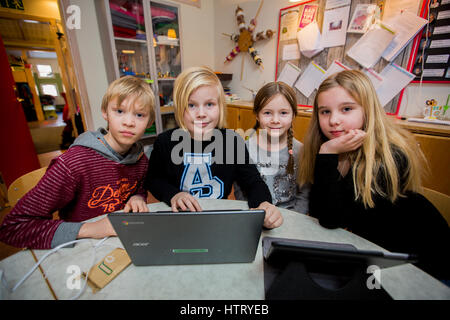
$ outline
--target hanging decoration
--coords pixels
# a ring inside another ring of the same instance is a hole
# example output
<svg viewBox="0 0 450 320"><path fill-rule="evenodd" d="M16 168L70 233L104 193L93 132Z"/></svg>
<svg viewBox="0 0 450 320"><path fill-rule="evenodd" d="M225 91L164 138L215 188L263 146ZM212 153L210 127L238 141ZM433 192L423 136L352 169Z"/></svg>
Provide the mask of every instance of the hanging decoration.
<svg viewBox="0 0 450 320"><path fill-rule="evenodd" d="M243 9L238 6L235 12L236 19L239 30L239 34L224 34L234 41L236 45L228 55L226 59L225 63L232 61L240 52L248 52L256 65L263 68L262 60L254 46L257 41L271 39L275 33L275 31L269 29L264 32L263 31L259 32L254 35L253 33L256 27L256 20L261 8L263 4L263 0L262 0L255 16L250 22L250 24L246 27L244 13ZM241 81L243 76L244 57L242 57L241 72Z"/></svg>

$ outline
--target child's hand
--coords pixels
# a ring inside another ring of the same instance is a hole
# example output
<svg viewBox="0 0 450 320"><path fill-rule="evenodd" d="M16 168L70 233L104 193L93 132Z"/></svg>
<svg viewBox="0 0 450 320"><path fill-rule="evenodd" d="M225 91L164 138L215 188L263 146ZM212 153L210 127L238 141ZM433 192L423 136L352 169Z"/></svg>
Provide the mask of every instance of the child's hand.
<svg viewBox="0 0 450 320"><path fill-rule="evenodd" d="M117 236L117 235L108 218L106 217L94 222L83 223L79 231L77 238L95 238L97 239L112 236Z"/></svg>
<svg viewBox="0 0 450 320"><path fill-rule="evenodd" d="M358 149L363 143L367 133L362 130L358 129L351 129L343 135L338 137L334 139L328 140L327 142L323 143L320 149L319 153L332 153L339 154L344 153Z"/></svg>
<svg viewBox="0 0 450 320"><path fill-rule="evenodd" d="M268 203L270 202L265 201L259 205L257 209L262 209L266 212L264 220L264 227L272 229L273 228L280 227L283 222L283 218L278 208L272 204Z"/></svg>
<svg viewBox="0 0 450 320"><path fill-rule="evenodd" d="M149 212L146 202L141 195L134 195L128 200L123 210L125 212Z"/></svg>
<svg viewBox="0 0 450 320"><path fill-rule="evenodd" d="M189 194L190 193L183 192L179 192L171 199L171 203L172 211L174 212L178 212L178 208L179 208L183 211L191 211L195 212L198 211L202 211L202 209L199 204L196 198Z"/></svg>

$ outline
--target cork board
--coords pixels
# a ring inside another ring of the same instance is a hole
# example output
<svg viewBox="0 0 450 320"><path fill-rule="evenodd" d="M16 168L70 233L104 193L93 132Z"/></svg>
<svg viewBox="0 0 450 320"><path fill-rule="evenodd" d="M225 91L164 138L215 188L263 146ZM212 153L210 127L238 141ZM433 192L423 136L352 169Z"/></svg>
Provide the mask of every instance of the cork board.
<svg viewBox="0 0 450 320"><path fill-rule="evenodd" d="M305 6L317 6L317 10L315 18L322 34L322 27L325 8L326 0L306 0L295 5L280 9L279 18L277 52L276 78L277 80L286 63L290 63L300 68L301 72L305 70L312 60L323 69L327 70L335 59L352 69L360 70L364 69L358 63L346 55L346 53L362 35L357 33L346 33L345 45L341 46L326 48L321 52L310 59L303 55L299 59L286 61L282 59L282 51L286 45L297 43L297 39L284 39L281 35L283 30L280 31L281 19L286 19L286 16L293 11L297 11L299 15L298 24L301 20ZM406 69L407 69L412 46L414 41L410 41L409 43L392 62ZM379 5L384 2L380 0L352 0L350 6L349 23L358 4L374 4ZM312 106L315 96L316 90L308 97L306 97L296 89L297 94L298 104L304 106ZM397 114L400 100L401 93L400 93L386 105L385 109L388 114ZM380 73L389 62L381 58L372 69Z"/></svg>

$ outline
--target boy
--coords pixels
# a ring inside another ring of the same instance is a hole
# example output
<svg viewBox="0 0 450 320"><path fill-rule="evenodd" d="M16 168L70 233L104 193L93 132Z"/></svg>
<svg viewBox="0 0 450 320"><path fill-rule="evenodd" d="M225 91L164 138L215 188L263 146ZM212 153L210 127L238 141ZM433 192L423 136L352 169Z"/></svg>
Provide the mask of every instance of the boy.
<svg viewBox="0 0 450 320"><path fill-rule="evenodd" d="M142 185L148 166L148 160L143 151L143 147L139 141L146 129L151 126L155 118L154 110L155 98L150 86L140 79L128 75L112 82L103 98L101 107L102 115L108 124L108 130L101 128L97 131L84 133L77 138L67 152L52 160L44 176L37 185L22 198L5 218L0 228L0 240L13 246L40 249L48 249L78 238L100 238L116 235L107 217L91 223L80 222L114 211L124 209L125 203L132 198L142 197L145 201L147 194ZM52 220L52 212L59 210L60 220Z"/></svg>

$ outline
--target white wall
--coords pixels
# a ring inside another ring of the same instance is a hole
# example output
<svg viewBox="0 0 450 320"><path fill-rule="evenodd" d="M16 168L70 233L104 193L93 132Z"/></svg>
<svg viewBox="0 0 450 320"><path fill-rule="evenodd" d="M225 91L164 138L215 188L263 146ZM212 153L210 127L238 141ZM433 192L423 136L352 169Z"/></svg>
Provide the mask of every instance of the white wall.
<svg viewBox="0 0 450 320"><path fill-rule="evenodd" d="M233 93L236 93L242 100L252 100L252 93L244 87L258 91L261 86L268 82L275 80L277 37L277 33L269 40L265 40L256 42L255 47L262 60L264 70L256 65L251 57L249 53L240 53L230 62L224 63L226 57L237 44L221 33L231 34L239 32L235 16L235 11L238 4L244 11L246 26L255 16L261 1L257 0L215 0L215 49L216 53L215 58L215 66L217 71L233 74L233 79L229 84ZM254 33L269 29L277 31L278 27L279 9L294 5L287 0L265 0L257 19L257 24ZM242 59L244 59L244 71L242 81L240 80Z"/></svg>
<svg viewBox="0 0 450 320"><path fill-rule="evenodd" d="M448 96L450 93L450 84L432 84L422 83L422 86L418 83L414 83L409 85L404 92L401 103L400 107L399 114L406 117L423 117L423 112L426 105L426 101L431 99L435 99L437 101L437 105L440 106L444 105L447 101ZM450 110L446 110L445 118L450 120Z"/></svg>
<svg viewBox="0 0 450 320"><path fill-rule="evenodd" d="M202 65L214 68L215 60L214 61L215 52L214 39L215 35L214 31L215 27L214 18L214 10L215 0L201 0L201 8L184 4L180 4L180 17L181 27L180 25L181 34L183 67L185 68Z"/></svg>

